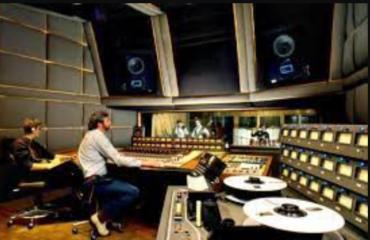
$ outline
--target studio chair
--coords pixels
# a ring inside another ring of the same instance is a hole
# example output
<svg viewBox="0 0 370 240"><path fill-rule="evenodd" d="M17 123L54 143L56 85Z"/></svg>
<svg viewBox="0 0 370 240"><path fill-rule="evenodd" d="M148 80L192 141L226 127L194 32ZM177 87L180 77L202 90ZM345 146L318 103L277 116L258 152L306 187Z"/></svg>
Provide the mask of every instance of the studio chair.
<svg viewBox="0 0 370 240"><path fill-rule="evenodd" d="M44 203L42 199L42 194L44 190L45 192L46 186L46 182L29 182L23 181L19 183L17 188L13 190L14 193L25 192L31 192L34 194L33 199L33 208L26 210L20 212L10 217L7 223L9 228L16 223L22 223L27 225L28 229L33 229L36 223L38 223L46 219L57 218L58 214L54 211L45 207Z"/></svg>
<svg viewBox="0 0 370 240"><path fill-rule="evenodd" d="M75 190L74 194L77 200L78 199L80 204L83 216L86 220L79 221L72 224L72 232L75 236L76 235L80 233L80 227L87 225L90 225L90 216L96 212L97 212L99 208L99 204L97 199L94 194L95 192L95 184L92 182L83 182L80 187ZM90 233L91 240L96 240L99 236L96 230L92 229Z"/></svg>
<svg viewBox="0 0 370 240"><path fill-rule="evenodd" d="M90 221L90 217L94 214L99 211L100 204L100 200L98 198L95 194L95 188L96 184L104 184L105 182L111 180L102 180L104 181L96 180L92 180L84 181L79 188L76 189L74 194L79 201L80 205L81 213L83 214L82 218L86 219L72 224L72 232L75 236L80 233L80 227L88 225L91 225ZM118 232L123 233L123 223L112 223L109 227L110 229ZM99 238L99 234L95 228L91 228L90 235L91 240L96 240Z"/></svg>
<svg viewBox="0 0 370 240"><path fill-rule="evenodd" d="M11 150L14 139L5 139L2 141L3 155L3 159L6 163L7 169L8 169L6 178L8 183L7 186L11 195L19 195L24 196L21 194L26 193L33 195L33 207L30 209L22 211L10 217L7 223L8 227L10 227L18 222L26 225L30 229L34 228L35 224L47 218L53 218L57 216L56 212L46 208L44 203L42 194L45 190L47 186L47 183L43 181L28 181L24 178L25 172L21 170L21 169L16 162Z"/></svg>

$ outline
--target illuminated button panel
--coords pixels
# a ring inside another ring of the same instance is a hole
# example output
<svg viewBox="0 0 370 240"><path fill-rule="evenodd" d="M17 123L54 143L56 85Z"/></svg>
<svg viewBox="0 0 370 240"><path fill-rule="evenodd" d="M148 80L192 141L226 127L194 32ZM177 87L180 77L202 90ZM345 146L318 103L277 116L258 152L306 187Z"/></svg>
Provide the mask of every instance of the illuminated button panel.
<svg viewBox="0 0 370 240"><path fill-rule="evenodd" d="M366 203L359 203L357 209L356 208L356 213L362 217L368 220L368 213L369 215L368 204Z"/></svg>
<svg viewBox="0 0 370 240"><path fill-rule="evenodd" d="M353 207L355 200L353 197L347 194L343 193L342 193L340 194L339 195L338 200L338 204L350 211L354 208Z"/></svg>
<svg viewBox="0 0 370 240"><path fill-rule="evenodd" d="M338 133L338 136L337 143L348 145L352 144L353 139L353 135L352 133L342 132L343 133Z"/></svg>
<svg viewBox="0 0 370 240"><path fill-rule="evenodd" d="M334 142L335 136L334 132L327 131L323 133L323 134L322 140L325 142L331 143Z"/></svg>
<svg viewBox="0 0 370 240"><path fill-rule="evenodd" d="M333 189L330 187L324 187L322 192L322 196L323 196L333 201L335 200L335 193L334 189Z"/></svg>
<svg viewBox="0 0 370 240"><path fill-rule="evenodd" d="M299 134L299 138L302 139L307 139L308 137L308 131L306 130L301 130Z"/></svg>

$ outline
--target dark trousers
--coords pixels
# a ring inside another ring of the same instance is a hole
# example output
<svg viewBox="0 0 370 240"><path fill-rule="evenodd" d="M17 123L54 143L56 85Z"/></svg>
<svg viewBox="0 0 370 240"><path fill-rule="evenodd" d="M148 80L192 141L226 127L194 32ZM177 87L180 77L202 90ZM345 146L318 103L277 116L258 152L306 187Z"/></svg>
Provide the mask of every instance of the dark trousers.
<svg viewBox="0 0 370 240"><path fill-rule="evenodd" d="M108 215L113 221L121 221L123 214L124 210L128 208L139 196L139 189L131 184L121 181L117 180L113 180L113 181L95 186L95 195L99 200L103 206L104 213Z"/></svg>

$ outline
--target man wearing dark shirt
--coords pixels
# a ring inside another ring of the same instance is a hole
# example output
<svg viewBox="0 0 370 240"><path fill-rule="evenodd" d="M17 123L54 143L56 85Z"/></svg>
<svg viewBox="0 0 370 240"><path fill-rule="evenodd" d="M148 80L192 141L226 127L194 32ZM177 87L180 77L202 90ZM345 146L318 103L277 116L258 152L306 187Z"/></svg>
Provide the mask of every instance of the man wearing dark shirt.
<svg viewBox="0 0 370 240"><path fill-rule="evenodd" d="M56 156L36 141L41 136L42 128L42 124L38 119L26 118L23 122L22 127L24 132L24 136L20 137L14 141L11 151L13 155L15 164L19 169L19 178L34 181L36 181L48 179L51 185L55 187L68 186L73 186L73 184L81 179L81 172L76 164L69 162L56 167L51 163ZM48 171L52 169L52 171Z"/></svg>
<svg viewBox="0 0 370 240"><path fill-rule="evenodd" d="M22 170L27 172L36 171L48 170L48 165L43 161L54 159L55 155L51 153L46 149L42 145L35 140L40 137L42 130L42 123L36 119L26 118L23 122L22 127L25 135L15 140L13 144L13 153L15 162Z"/></svg>

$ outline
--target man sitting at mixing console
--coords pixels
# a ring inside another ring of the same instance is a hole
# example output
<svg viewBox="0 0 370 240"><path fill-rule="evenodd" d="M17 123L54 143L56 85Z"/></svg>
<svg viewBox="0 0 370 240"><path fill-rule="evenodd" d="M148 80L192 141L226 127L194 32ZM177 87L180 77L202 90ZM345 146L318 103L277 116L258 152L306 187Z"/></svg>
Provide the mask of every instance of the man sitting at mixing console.
<svg viewBox="0 0 370 240"><path fill-rule="evenodd" d="M147 161L143 162L137 160L123 155L119 153L109 140L105 134L111 127L111 121L108 114L102 110L93 114L90 119L88 127L89 131L85 136L79 147L78 158L84 174L86 182L95 182L95 195L100 199L104 199L104 205L102 209L91 217L91 221L94 225L101 236L108 236L110 233L107 227L107 223L111 221L118 221L122 216L124 209L128 207L138 198L139 194L138 188L130 184L117 180L110 180L106 178L107 172L107 160L113 161L117 166L138 167L164 167L164 163L159 163Z"/></svg>

